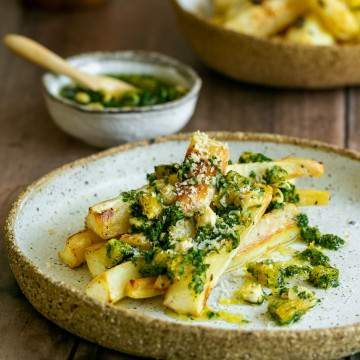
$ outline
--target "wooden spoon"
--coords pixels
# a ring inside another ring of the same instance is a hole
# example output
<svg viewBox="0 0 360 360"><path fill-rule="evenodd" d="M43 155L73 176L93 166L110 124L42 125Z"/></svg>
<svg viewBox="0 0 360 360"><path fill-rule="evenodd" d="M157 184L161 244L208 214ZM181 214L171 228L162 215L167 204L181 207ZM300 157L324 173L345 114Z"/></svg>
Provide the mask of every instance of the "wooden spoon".
<svg viewBox="0 0 360 360"><path fill-rule="evenodd" d="M23 36L14 34L9 34L4 37L4 42L7 47L22 57L40 66L57 74L65 75L71 78L76 83L83 87L88 88L94 91L102 91L106 96L113 97L121 97L126 92L137 89L135 87L123 81L106 76L94 75L83 72L75 68L59 56L35 41Z"/></svg>

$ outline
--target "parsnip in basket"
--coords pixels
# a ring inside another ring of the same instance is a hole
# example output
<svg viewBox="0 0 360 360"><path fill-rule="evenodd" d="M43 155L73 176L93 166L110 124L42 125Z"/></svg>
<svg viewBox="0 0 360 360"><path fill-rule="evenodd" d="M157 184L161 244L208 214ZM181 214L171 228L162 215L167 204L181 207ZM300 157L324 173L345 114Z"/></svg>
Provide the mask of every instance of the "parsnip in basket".
<svg viewBox="0 0 360 360"><path fill-rule="evenodd" d="M274 38L282 42L310 45L333 45L337 43L358 41L360 34L359 5L356 0L265 0L258 1L244 0L212 0L214 11L212 21L227 29L248 35L264 38Z"/></svg>

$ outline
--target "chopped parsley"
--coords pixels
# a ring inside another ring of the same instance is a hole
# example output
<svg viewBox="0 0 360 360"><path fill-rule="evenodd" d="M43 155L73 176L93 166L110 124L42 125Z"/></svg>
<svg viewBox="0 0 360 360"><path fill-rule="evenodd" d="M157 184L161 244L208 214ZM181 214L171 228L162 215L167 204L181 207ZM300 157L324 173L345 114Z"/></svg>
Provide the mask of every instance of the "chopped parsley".
<svg viewBox="0 0 360 360"><path fill-rule="evenodd" d="M194 238L194 241L198 248L206 249L210 251L216 249L220 245L220 241L225 240L230 240L232 245L231 250L237 247L239 243L239 234L233 225L228 225L223 219L219 218L214 227L207 225L198 228L197 232Z"/></svg>
<svg viewBox="0 0 360 360"><path fill-rule="evenodd" d="M308 216L306 214L302 213L298 215L297 214L296 219L297 223L300 228L304 228L308 226L309 224Z"/></svg>
<svg viewBox="0 0 360 360"><path fill-rule="evenodd" d="M165 209L162 216L163 220L163 225L165 229L165 231L171 226L176 224L176 222L185 218L185 215L183 211L179 205L175 203L175 204L172 205L166 208Z"/></svg>
<svg viewBox="0 0 360 360"><path fill-rule="evenodd" d="M162 275L168 275L168 270L166 266L162 266L157 264L145 264L145 265L141 267L139 271L142 276L145 277L152 277Z"/></svg>
<svg viewBox="0 0 360 360"><path fill-rule="evenodd" d="M345 244L345 241L343 239L336 235L330 234L323 234L318 240L317 245L318 245L324 248L332 250L336 250L338 249Z"/></svg>
<svg viewBox="0 0 360 360"><path fill-rule="evenodd" d="M140 212L139 214L139 206L137 202L132 205L132 214L136 213L138 217L137 221L132 220L131 232L136 233L143 233L147 239L151 241L155 246L158 246L162 249L168 249L172 247L171 240L168 234L168 230L170 226L175 225L177 221L182 220L185 216L182 210L179 205L175 203L170 206L165 208L161 215L155 219L149 220Z"/></svg>
<svg viewBox="0 0 360 360"><path fill-rule="evenodd" d="M135 253L135 249L131 246L118 239L112 239L107 242L106 247L106 254L107 258L111 261L112 266L114 266L129 259L133 257Z"/></svg>
<svg viewBox="0 0 360 360"><path fill-rule="evenodd" d="M127 91L120 97L109 97L100 91L95 91L72 84L62 87L59 92L61 97L68 99L73 102L91 108L96 105L99 109L110 108L129 108L149 106L161 104L176 100L180 98L186 94L189 90L180 85L168 83L162 79L146 74L106 74L108 76L122 80L133 85L137 89Z"/></svg>
<svg viewBox="0 0 360 360"><path fill-rule="evenodd" d="M245 163L264 162L269 162L273 160L261 153L255 153L248 151L246 151L241 154L238 161L240 163Z"/></svg>
<svg viewBox="0 0 360 360"><path fill-rule="evenodd" d="M137 195L137 191L135 190L129 190L131 191L124 192L121 194L122 198L123 201L126 202L134 201L135 200Z"/></svg>
<svg viewBox="0 0 360 360"><path fill-rule="evenodd" d="M298 226L299 226L302 239L308 243L313 243L318 246L331 250L337 250L346 243L345 241L337 235L329 234L324 234L322 235L318 227L313 227L309 226L309 222L308 218L306 214L299 214L296 218Z"/></svg>
<svg viewBox="0 0 360 360"><path fill-rule="evenodd" d="M269 299L268 311L273 320L279 325L287 325L297 321L308 311L318 303L318 300L313 292L305 288L297 286L294 286L290 288L283 288L273 293Z"/></svg>
<svg viewBox="0 0 360 360"><path fill-rule="evenodd" d="M218 314L216 312L212 311L207 311L206 315L208 319L210 319L217 318L218 316Z"/></svg>
<svg viewBox="0 0 360 360"><path fill-rule="evenodd" d="M173 164L165 165L161 165L155 166L155 171L154 173L157 179L161 179L169 177L171 175L176 175L180 164L174 163Z"/></svg>
<svg viewBox="0 0 360 360"><path fill-rule="evenodd" d="M278 209L282 209L284 206L284 202L275 201L271 201L267 209L267 212Z"/></svg>
<svg viewBox="0 0 360 360"><path fill-rule="evenodd" d="M284 198L284 202L288 203L292 203L297 204L300 200L299 194L297 193L295 185L289 182L284 182L278 185L278 189L282 192Z"/></svg>
<svg viewBox="0 0 360 360"><path fill-rule="evenodd" d="M267 287L274 288L282 288L286 286L290 279L302 280L306 280L309 278L309 274L311 270L311 267L304 265L295 265L297 264L290 265L281 262L277 262L267 259L262 261L248 264L247 267L247 272L260 284Z"/></svg>
<svg viewBox="0 0 360 360"><path fill-rule="evenodd" d="M153 185L157 179L156 174L154 173L149 173L148 175L147 173L147 177L146 175L148 181L150 185Z"/></svg>
<svg viewBox="0 0 360 360"><path fill-rule="evenodd" d="M320 229L319 231L318 227L311 227L309 226L305 228L301 228L301 236L304 241L308 243L312 243L318 244L320 240L321 236Z"/></svg>
<svg viewBox="0 0 360 360"><path fill-rule="evenodd" d="M310 275L309 280L311 284L318 288L326 289L331 288L338 287L339 285L339 270L331 266L327 266L319 265L314 267L310 273Z"/></svg>
<svg viewBox="0 0 360 360"><path fill-rule="evenodd" d="M285 181L288 174L286 170L281 167L277 165L273 166L273 167L266 169L263 179L266 184L274 184L279 183Z"/></svg>
<svg viewBox="0 0 360 360"><path fill-rule="evenodd" d="M308 261L312 266L322 265L325 266L329 265L330 260L328 256L326 255L312 244L310 244L306 249L301 252L297 254L297 257L302 260Z"/></svg>
<svg viewBox="0 0 360 360"><path fill-rule="evenodd" d="M183 181L191 177L192 169L194 164L194 160L190 157L186 157L184 161L179 167L177 172L179 180L182 181Z"/></svg>
<svg viewBox="0 0 360 360"><path fill-rule="evenodd" d="M311 269L309 266L295 265L289 265L282 269L281 270L282 276L284 279L299 278L303 279L308 279Z"/></svg>
<svg viewBox="0 0 360 360"><path fill-rule="evenodd" d="M180 267L180 271L184 271L184 266L191 265L192 277L191 281L189 284L189 288L193 290L195 294L200 294L204 290L204 286L206 279L206 272L209 266L210 265L205 263L205 258L207 254L207 251L200 249L190 248L187 252L183 258L182 267Z"/></svg>
<svg viewBox="0 0 360 360"><path fill-rule="evenodd" d="M273 288L281 287L284 285L284 281L283 276L280 270L280 264L273 261L273 260L268 259L259 262L249 263L246 269L249 274L251 274L254 279L260 284L267 287Z"/></svg>

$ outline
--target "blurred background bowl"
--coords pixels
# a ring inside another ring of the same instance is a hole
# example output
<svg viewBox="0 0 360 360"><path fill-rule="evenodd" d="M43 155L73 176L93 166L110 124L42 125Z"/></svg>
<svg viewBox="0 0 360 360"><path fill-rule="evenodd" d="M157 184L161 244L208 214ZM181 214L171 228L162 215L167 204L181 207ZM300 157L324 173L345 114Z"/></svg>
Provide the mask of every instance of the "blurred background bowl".
<svg viewBox="0 0 360 360"><path fill-rule="evenodd" d="M360 44L339 45L331 46L309 46L284 43L274 40L257 38L226 29L209 21L212 11L211 0L172 0L180 27L186 38L196 53L206 65L218 71L235 79L251 83L283 87L306 88L328 88L360 84Z"/></svg>
<svg viewBox="0 0 360 360"><path fill-rule="evenodd" d="M60 96L59 92L66 85L72 83L69 78L48 73L44 75L43 80L45 98L48 109L55 123L63 130L69 134L97 147L108 147L129 141L148 139L177 132L187 124L194 112L201 86L201 80L191 68L167 56L157 53L141 51L122 51L109 53L101 52L84 54L71 57L67 59L71 64L86 72L96 74L142 74L151 75L168 82L188 88L188 92L182 97L176 100L162 104L128 109L114 108L106 108L102 110L91 110Z"/></svg>

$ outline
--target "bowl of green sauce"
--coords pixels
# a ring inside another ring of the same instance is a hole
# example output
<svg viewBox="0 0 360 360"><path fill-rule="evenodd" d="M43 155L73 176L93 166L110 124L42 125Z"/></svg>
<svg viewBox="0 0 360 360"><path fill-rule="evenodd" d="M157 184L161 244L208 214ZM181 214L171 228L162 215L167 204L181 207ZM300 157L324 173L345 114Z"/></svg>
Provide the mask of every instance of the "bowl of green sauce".
<svg viewBox="0 0 360 360"><path fill-rule="evenodd" d="M102 93L83 88L75 84L67 77L48 73L44 75L43 80L45 98L49 111L57 126L69 134L95 146L102 147L107 147L130 141L149 139L177 132L185 126L193 115L201 86L201 81L198 75L189 67L170 57L157 53L141 51L123 51L109 53L103 52L91 53L79 55L66 59L73 65L86 72L111 76L126 81L137 89L127 92L119 98L109 97Z"/></svg>

